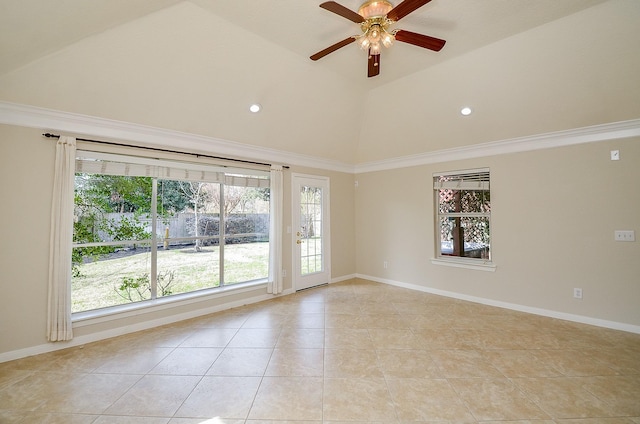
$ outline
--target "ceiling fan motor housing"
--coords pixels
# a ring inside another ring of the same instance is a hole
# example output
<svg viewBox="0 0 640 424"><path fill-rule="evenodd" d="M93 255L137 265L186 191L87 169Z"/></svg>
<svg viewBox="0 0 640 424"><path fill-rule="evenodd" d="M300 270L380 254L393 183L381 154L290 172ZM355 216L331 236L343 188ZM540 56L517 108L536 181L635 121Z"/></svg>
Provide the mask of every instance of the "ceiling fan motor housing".
<svg viewBox="0 0 640 424"><path fill-rule="evenodd" d="M389 2L385 0L369 0L361 5L358 10L358 14L359 14L367 20L371 18L378 17L384 17L393 9L393 5Z"/></svg>

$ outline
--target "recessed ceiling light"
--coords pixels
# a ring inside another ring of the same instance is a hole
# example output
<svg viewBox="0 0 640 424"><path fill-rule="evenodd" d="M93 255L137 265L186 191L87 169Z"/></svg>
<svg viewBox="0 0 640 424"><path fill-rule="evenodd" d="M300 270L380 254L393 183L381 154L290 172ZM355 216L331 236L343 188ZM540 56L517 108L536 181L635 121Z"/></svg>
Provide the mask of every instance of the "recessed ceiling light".
<svg viewBox="0 0 640 424"><path fill-rule="evenodd" d="M261 105L256 103L257 104L252 104L249 108L249 109L252 113L256 113L260 111L261 109Z"/></svg>
<svg viewBox="0 0 640 424"><path fill-rule="evenodd" d="M472 109L469 107L463 107L460 111L461 114L465 116L467 116L471 114L472 113Z"/></svg>

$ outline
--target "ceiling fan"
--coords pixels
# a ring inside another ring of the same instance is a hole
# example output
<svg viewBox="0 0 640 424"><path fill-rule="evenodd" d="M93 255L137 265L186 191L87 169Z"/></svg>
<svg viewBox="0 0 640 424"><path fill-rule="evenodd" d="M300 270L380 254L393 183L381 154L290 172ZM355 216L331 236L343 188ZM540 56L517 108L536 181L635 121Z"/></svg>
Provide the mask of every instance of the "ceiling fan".
<svg viewBox="0 0 640 424"><path fill-rule="evenodd" d="M357 13L334 1L323 2L320 7L359 24L362 31L361 35L351 36L309 57L315 61L345 46L357 41L362 49L368 51L368 77L373 77L378 75L380 71L380 58L381 46L390 47L395 40L439 52L447 41L432 37L404 30L389 30L390 26L422 6L430 2L432 0L405 0L394 7L388 0L369 0L362 4Z"/></svg>

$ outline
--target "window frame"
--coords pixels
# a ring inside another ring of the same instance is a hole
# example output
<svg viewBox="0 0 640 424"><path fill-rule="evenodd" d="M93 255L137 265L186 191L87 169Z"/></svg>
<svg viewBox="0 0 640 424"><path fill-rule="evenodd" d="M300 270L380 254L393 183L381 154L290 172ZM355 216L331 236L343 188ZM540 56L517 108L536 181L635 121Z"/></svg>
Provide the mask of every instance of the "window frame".
<svg viewBox="0 0 640 424"><path fill-rule="evenodd" d="M434 256L431 260L432 264L454 267L495 272L496 266L493 260L493 253L491 231L492 226L491 219L491 210L484 212L466 212L440 213L440 191L443 187L443 184L438 184L437 179L441 177L454 177L477 176L481 179L477 181L478 189L469 188L469 190L491 192L491 187L490 180L491 174L489 168L479 168L454 171L440 172L436 172L432 174L432 188L434 203ZM478 258L448 255L442 254L441 223L441 219L448 217L487 218L489 225L489 239L488 250L489 254L488 258ZM482 188L486 182L486 189ZM483 178L485 173L486 179Z"/></svg>
<svg viewBox="0 0 640 424"><path fill-rule="evenodd" d="M121 245L141 243L148 243L156 248L151 248L152 264L150 276L152 291L150 299L119 304L80 311L72 313L72 321L84 325L100 321L120 318L139 314L143 310L158 310L176 306L176 304L186 304L205 301L213 298L252 291L267 286L270 278L269 270L265 277L247 281L226 283L223 274L223 263L220 264L221 273L217 287L209 287L166 296L158 296L155 274L157 263L157 255L152 254L163 238L157 235L156 226L163 218L157 214L157 186L160 180L173 179L163 175L161 169L158 175L138 175L152 178L153 186L150 208L150 217L152 224L151 238L143 240L128 240L79 244L74 242L71 249L82 247L106 245ZM248 188L265 187L269 187L269 171L257 168L231 167L224 165L140 156L130 153L117 153L94 151L84 148L76 152L76 158L92 158L161 168L165 166L176 166L185 170L200 173L219 173L221 191L224 186L243 186ZM224 261L224 240L239 236L235 234L227 234L223 232L214 237L197 237L198 239L209 238L218 238L220 247L220 261ZM75 173L102 174L99 172L87 172L76 168ZM267 262L267 270L272 253L270 250ZM275 219L270 210L269 221ZM263 182L251 182L257 177ZM221 225L222 230L227 225ZM186 181L192 181L189 177Z"/></svg>

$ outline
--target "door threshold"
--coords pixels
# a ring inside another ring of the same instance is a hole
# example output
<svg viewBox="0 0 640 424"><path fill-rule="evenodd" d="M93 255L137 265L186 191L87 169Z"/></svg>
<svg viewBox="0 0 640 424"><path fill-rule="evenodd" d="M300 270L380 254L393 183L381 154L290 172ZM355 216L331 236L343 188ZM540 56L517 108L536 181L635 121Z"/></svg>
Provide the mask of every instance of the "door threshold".
<svg viewBox="0 0 640 424"><path fill-rule="evenodd" d="M329 283L327 282L328 283L323 283L313 286L296 290L296 292L299 292L313 289L321 287L328 286Z"/></svg>

